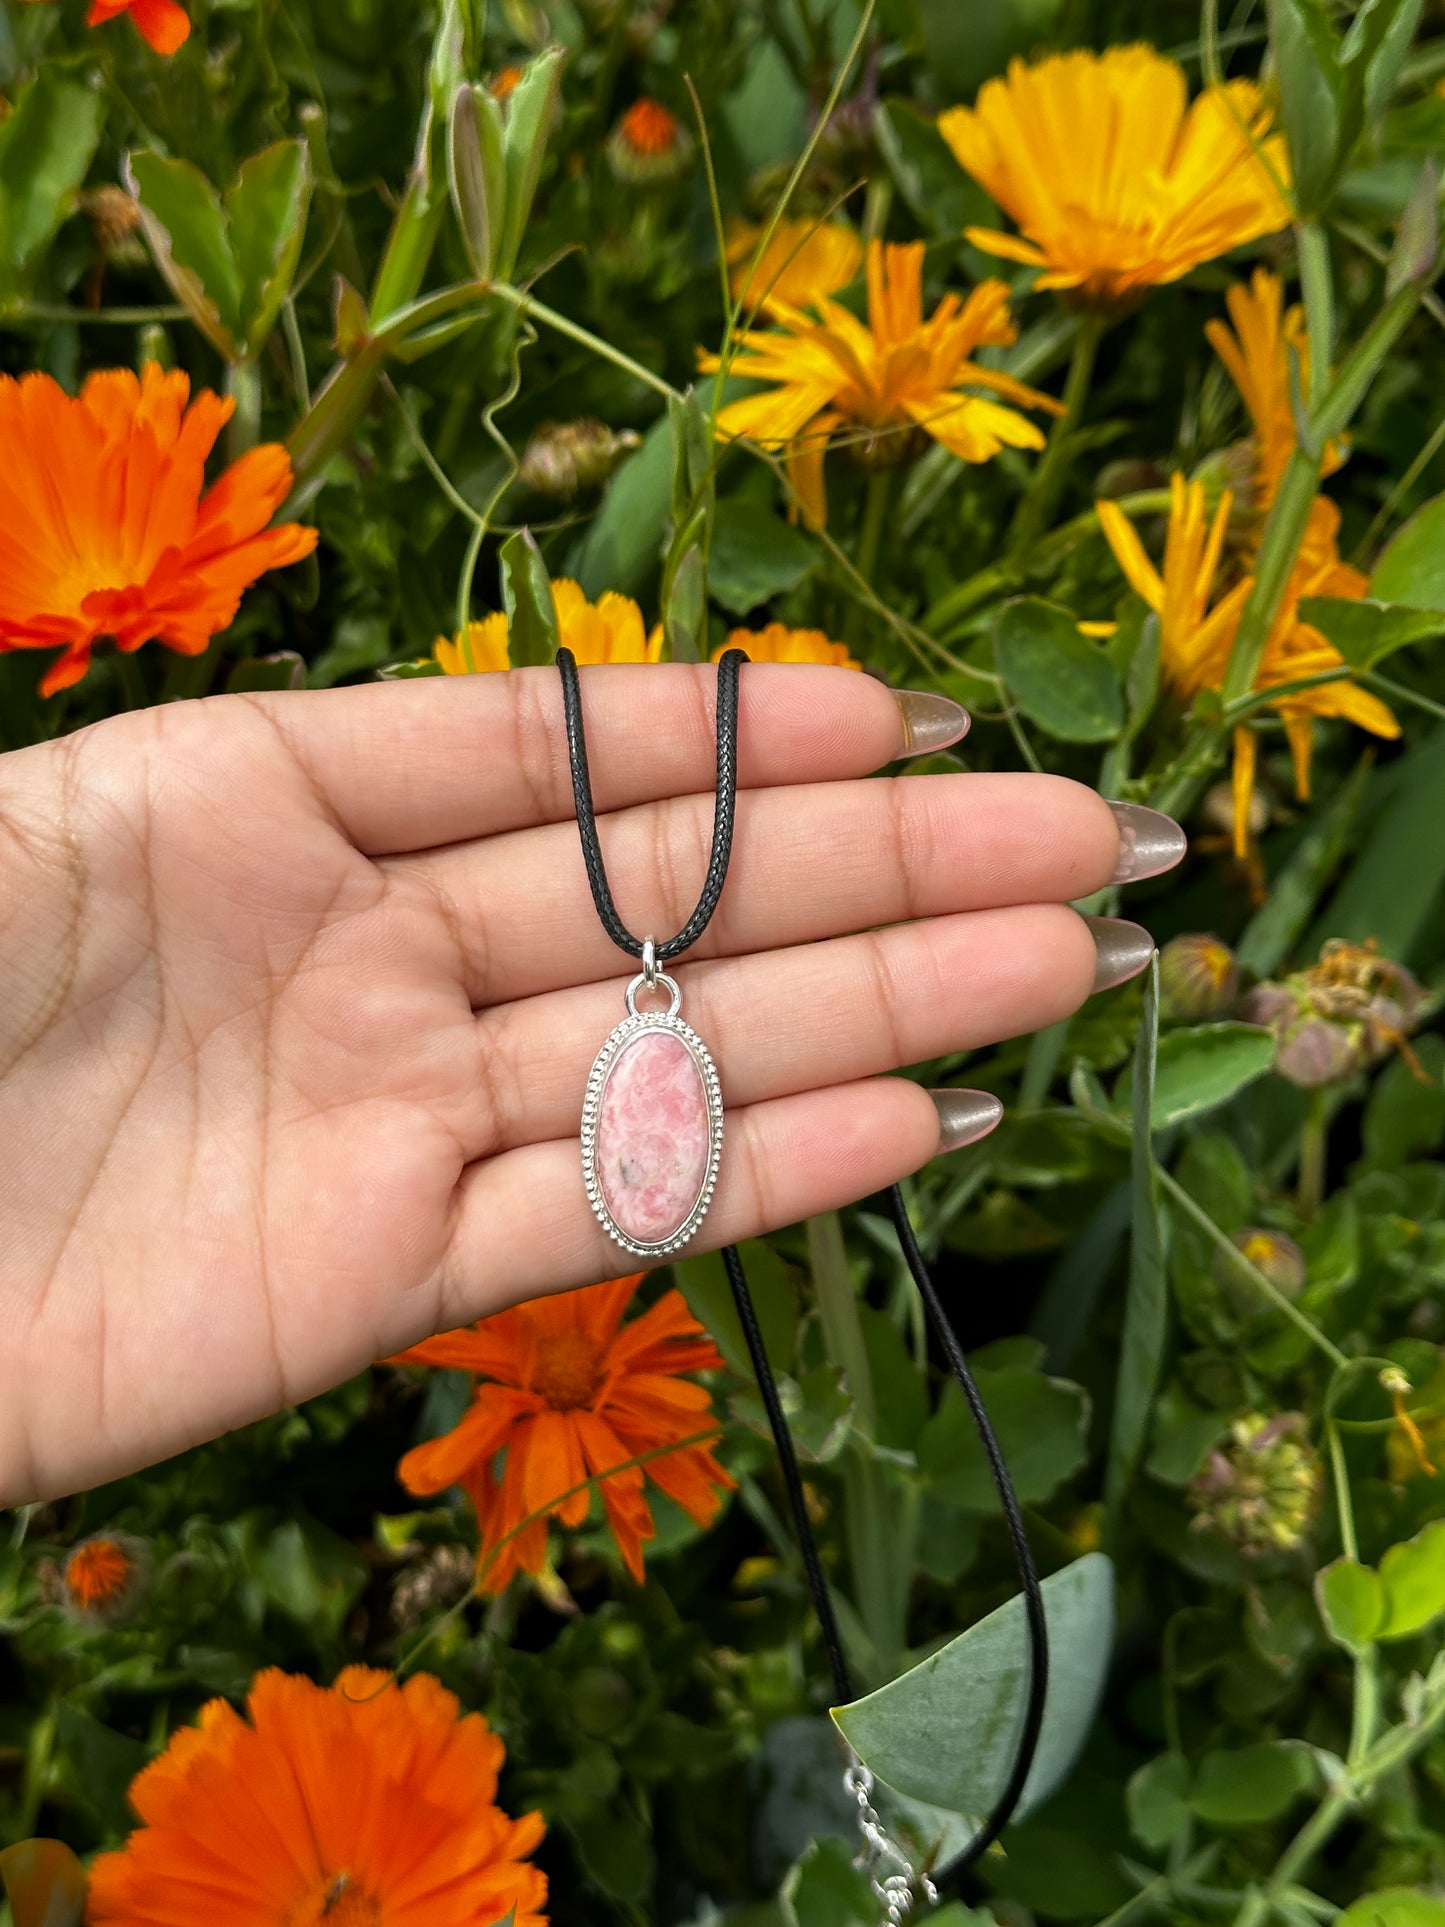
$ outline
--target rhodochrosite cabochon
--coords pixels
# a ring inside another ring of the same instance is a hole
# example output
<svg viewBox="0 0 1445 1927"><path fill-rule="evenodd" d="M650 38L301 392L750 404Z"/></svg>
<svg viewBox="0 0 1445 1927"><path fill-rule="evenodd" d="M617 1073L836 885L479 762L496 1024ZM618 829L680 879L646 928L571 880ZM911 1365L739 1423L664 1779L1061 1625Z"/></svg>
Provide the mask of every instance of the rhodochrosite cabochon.
<svg viewBox="0 0 1445 1927"><path fill-rule="evenodd" d="M585 1096L582 1135L584 1177L591 1206L609 1235L634 1256L658 1256L677 1250L695 1233L710 1204L720 1162L723 1126L721 1093L713 1060L698 1035L677 1016L658 1013L628 1016L610 1034L593 1065Z"/></svg>

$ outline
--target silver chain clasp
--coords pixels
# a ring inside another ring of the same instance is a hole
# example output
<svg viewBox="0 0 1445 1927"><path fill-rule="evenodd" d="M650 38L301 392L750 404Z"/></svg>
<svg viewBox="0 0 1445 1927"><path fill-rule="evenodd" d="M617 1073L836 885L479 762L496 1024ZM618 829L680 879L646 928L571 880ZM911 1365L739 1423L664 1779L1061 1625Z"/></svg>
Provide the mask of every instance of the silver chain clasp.
<svg viewBox="0 0 1445 1927"><path fill-rule="evenodd" d="M863 1844L852 1864L869 1875L873 1892L885 1909L888 1927L901 1927L914 1906L915 1886L931 1906L939 1900L936 1886L926 1874L916 1874L906 1852L888 1833L872 1803L873 1777L865 1765L855 1755L843 1774L845 1787L858 1805L858 1822ZM890 1862L898 1870L890 1873L883 1871Z"/></svg>

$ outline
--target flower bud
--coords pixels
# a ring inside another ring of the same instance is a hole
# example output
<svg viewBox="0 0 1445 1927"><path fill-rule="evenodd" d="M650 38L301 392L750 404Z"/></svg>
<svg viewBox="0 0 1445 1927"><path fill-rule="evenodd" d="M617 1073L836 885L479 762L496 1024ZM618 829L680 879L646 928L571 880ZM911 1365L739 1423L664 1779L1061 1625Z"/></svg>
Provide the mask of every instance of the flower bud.
<svg viewBox="0 0 1445 1927"><path fill-rule="evenodd" d="M144 1542L124 1532L97 1533L78 1543L67 1556L60 1576L64 1605L77 1620L93 1626L116 1626L131 1618L138 1609L148 1589L151 1573L151 1559Z"/></svg>
<svg viewBox="0 0 1445 1927"><path fill-rule="evenodd" d="M680 177L694 154L692 136L670 109L646 95L631 105L615 126L607 141L607 155L613 173L626 186L654 186L666 184Z"/></svg>
<svg viewBox="0 0 1445 1927"><path fill-rule="evenodd" d="M1306 1281L1307 1269L1304 1253L1295 1241L1282 1232L1258 1227L1247 1227L1234 1232L1232 1241L1246 1259L1289 1300L1297 1298ZM1254 1315L1266 1307L1269 1300L1240 1270L1221 1257L1218 1262L1216 1276L1221 1289L1238 1311L1245 1316Z"/></svg>
<svg viewBox="0 0 1445 1927"><path fill-rule="evenodd" d="M1232 951L1219 939L1207 934L1185 934L1169 940L1160 951L1160 977L1163 1014L1172 1019L1202 1019L1220 1015L1232 1005L1238 989L1238 970Z"/></svg>
<svg viewBox="0 0 1445 1927"><path fill-rule="evenodd" d="M1247 1559L1295 1551L1306 1541L1314 1525L1323 1492L1323 1466L1309 1439L1306 1421L1300 1413L1284 1413L1270 1416L1248 1411L1233 1421L1227 1439L1214 1450L1187 1490L1195 1530L1211 1531L1232 1543Z"/></svg>
<svg viewBox="0 0 1445 1927"><path fill-rule="evenodd" d="M598 491L621 461L640 446L640 436L632 430L615 431L594 418L581 418L572 422L542 424L527 443L519 469L519 481L539 495L560 503L572 503L578 496Z"/></svg>
<svg viewBox="0 0 1445 1927"><path fill-rule="evenodd" d="M1204 821L1210 829L1227 836L1233 837L1234 813L1233 789L1229 782L1212 785L1206 793L1201 807ZM1268 827L1270 816L1268 800L1257 786L1252 791L1248 807L1247 823L1249 835L1256 839Z"/></svg>
<svg viewBox="0 0 1445 1927"><path fill-rule="evenodd" d="M476 1570L476 1554L464 1545L450 1544L437 1547L415 1566L401 1575L393 1591L391 1610L393 1622L400 1632L410 1630L457 1601L473 1586Z"/></svg>

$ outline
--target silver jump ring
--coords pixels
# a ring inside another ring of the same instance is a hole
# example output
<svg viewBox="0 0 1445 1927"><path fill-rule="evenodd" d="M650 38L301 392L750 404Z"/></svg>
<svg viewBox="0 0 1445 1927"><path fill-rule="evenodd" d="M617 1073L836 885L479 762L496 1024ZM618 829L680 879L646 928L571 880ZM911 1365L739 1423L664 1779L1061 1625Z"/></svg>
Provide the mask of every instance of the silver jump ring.
<svg viewBox="0 0 1445 1927"><path fill-rule="evenodd" d="M652 987L657 985L661 973L658 966L654 939L650 936L644 940L642 948L642 974L647 986Z"/></svg>
<svg viewBox="0 0 1445 1927"><path fill-rule="evenodd" d="M654 967L654 972L650 981L644 973L640 973L629 984L626 991L626 1006L630 1016L637 1016L636 995L643 987L664 989L668 992L670 1001L666 1016L671 1019L677 1015L681 1001L680 987L672 977Z"/></svg>

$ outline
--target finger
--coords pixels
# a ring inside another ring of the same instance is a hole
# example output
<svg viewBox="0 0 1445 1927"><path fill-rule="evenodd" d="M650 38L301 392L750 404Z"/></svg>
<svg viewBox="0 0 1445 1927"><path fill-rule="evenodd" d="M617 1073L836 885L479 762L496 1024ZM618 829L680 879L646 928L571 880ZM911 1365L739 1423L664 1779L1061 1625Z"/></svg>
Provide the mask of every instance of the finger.
<svg viewBox="0 0 1445 1927"><path fill-rule="evenodd" d="M906 1079L884 1078L796 1095L728 1112L720 1178L711 1208L688 1252L714 1249L867 1196L920 1167L939 1147L939 1114L926 1092ZM442 1267L440 1300L402 1343L485 1316L520 1300L620 1275L639 1265L604 1233L586 1200L578 1141L572 1138L522 1147L468 1167L456 1192L453 1235Z"/></svg>
<svg viewBox="0 0 1445 1927"><path fill-rule="evenodd" d="M896 1069L1040 1029L1073 1013L1093 989L1098 954L1086 923L1062 905L1031 905L944 917L770 953L679 968L683 1014L715 1056L728 1109ZM624 1013L622 977L502 1006L479 1016L478 1137L473 1156L577 1132L588 1073L600 1046Z"/></svg>
<svg viewBox="0 0 1445 1927"><path fill-rule="evenodd" d="M729 876L712 923L688 956L738 955L910 919L1032 902L1062 902L1091 893L1110 881L1120 852L1119 828L1107 804L1085 786L1052 776L951 774L755 791L739 801ZM590 896L575 825L561 824L397 861L392 872L423 879L440 893L460 944L466 986L474 1004L508 1001L617 975L621 953L601 928ZM664 938L678 930L691 912L707 868L714 799L695 795L615 813L598 827L606 868L621 915L634 934Z"/></svg>
<svg viewBox="0 0 1445 1927"><path fill-rule="evenodd" d="M503 673L431 678L247 698L265 709L356 847L371 855L416 850L572 817L573 803L559 676L549 668L529 668ZM762 664L746 667L739 686L739 783L745 787L859 776L906 752L908 731L895 694L870 676L832 666ZM715 668L705 665L590 666L581 676L596 806L604 810L712 787L716 772ZM967 724L962 711L942 697L903 692L911 700L916 748L942 746L950 716L959 735Z"/></svg>

